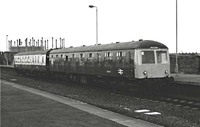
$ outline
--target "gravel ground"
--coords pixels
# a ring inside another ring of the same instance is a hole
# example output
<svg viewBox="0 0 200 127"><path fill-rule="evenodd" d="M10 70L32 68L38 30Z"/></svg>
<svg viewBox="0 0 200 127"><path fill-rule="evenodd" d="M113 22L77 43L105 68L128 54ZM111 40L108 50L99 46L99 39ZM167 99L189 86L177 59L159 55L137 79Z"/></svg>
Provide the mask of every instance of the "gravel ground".
<svg viewBox="0 0 200 127"><path fill-rule="evenodd" d="M168 127L200 127L200 110L194 110L175 105L162 102L158 102L150 100L143 99L136 97L130 97L123 95L112 93L108 90L103 89L90 86L71 83L60 83L60 81L53 80L47 81L49 80L39 80L35 78L29 77L31 76L25 77L19 76L12 71L14 70L9 70L1 69L1 79L15 82L24 85L38 89L46 91L57 94L71 98L87 103L106 109L122 114L136 118L144 120L161 125ZM142 113L138 113L134 111L141 109L147 109L153 112L158 112L162 114L156 115L149 115Z"/></svg>

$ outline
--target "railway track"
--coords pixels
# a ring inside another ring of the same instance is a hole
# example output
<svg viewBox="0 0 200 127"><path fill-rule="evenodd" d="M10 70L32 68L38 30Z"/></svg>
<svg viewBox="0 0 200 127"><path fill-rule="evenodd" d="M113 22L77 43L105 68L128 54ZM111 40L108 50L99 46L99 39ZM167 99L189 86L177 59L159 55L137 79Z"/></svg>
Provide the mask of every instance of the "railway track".
<svg viewBox="0 0 200 127"><path fill-rule="evenodd" d="M98 87L102 89L110 90L111 93L116 94L121 94L130 97L136 97L140 99L153 101L156 102L166 103L172 105L179 107L181 107L194 110L200 110L200 98L198 97L193 96L178 95L177 93L173 93L173 91L169 92L170 93L165 92L161 94L161 93L154 95L146 96L142 95L132 94L130 91L128 92L127 93L125 89L121 89L119 88L117 89L109 86L109 88L104 85L103 86L99 85L91 85L91 84L88 86L94 87ZM25 77L32 78L39 80L48 81L49 79L48 77L45 77L45 75L40 76L36 75L29 75ZM9 68L7 72L5 68L2 70L4 73L4 75L9 75L18 76L14 71L13 69ZM56 78L59 78L59 80L55 81L62 84L66 82L67 81L69 81L65 79L67 78L57 77L53 79L50 79L54 83ZM14 81L16 79L10 79L12 82L12 80ZM78 83L72 83L76 85Z"/></svg>
<svg viewBox="0 0 200 127"><path fill-rule="evenodd" d="M160 96L155 96L149 97L146 99L151 100L155 102L156 101L163 103L165 103L179 107L182 107L186 109L199 110L200 110L200 103L199 99L190 97L186 97L181 95L164 95Z"/></svg>
<svg viewBox="0 0 200 127"><path fill-rule="evenodd" d="M20 84L38 89L52 93L78 100L82 102L91 104L117 113L133 117L139 119L146 120L153 123L159 124L164 126L177 127L182 127L184 124L184 127L193 126L195 127L200 125L199 117L200 113L200 105L199 96L194 97L188 96L183 95L178 92L170 90L171 91L166 93L161 94L144 96L140 95L136 95L122 90L121 91L116 89L105 87L108 85L104 83L104 86L91 84L85 85L75 82L68 82L65 78L59 77L55 77L51 79L49 77L33 75L25 75L27 76L22 75L20 76L15 73L13 69L1 69L1 79L14 82Z"/></svg>

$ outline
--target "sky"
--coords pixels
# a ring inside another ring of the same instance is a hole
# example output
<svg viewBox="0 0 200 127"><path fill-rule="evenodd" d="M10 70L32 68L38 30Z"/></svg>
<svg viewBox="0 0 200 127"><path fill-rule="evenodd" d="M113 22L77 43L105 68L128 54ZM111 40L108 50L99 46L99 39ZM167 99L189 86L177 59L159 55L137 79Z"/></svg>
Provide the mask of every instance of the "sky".
<svg viewBox="0 0 200 127"><path fill-rule="evenodd" d="M90 5L98 6L98 43L105 44L117 42L125 42L134 40L136 41L140 39L147 40L153 40L161 42L168 46L170 53L176 53L176 0L0 0L0 51L6 51L6 35L8 35L8 40L13 40L22 39L34 37L34 38L39 39L43 37L48 39L52 37L57 38L61 37L65 39L65 46L67 47L71 46L92 45L96 44L96 9L87 7ZM200 52L200 42L199 38L200 34L200 0L178 0L178 52L183 53Z"/></svg>

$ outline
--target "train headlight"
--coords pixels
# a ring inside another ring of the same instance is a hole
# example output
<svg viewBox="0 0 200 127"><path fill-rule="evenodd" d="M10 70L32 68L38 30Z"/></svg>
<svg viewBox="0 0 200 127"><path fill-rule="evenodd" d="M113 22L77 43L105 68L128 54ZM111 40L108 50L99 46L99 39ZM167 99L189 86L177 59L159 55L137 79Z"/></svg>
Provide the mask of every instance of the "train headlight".
<svg viewBox="0 0 200 127"><path fill-rule="evenodd" d="M147 72L145 71L142 73L145 75L147 75Z"/></svg>
<svg viewBox="0 0 200 127"><path fill-rule="evenodd" d="M166 69L165 74L168 74L168 71Z"/></svg>

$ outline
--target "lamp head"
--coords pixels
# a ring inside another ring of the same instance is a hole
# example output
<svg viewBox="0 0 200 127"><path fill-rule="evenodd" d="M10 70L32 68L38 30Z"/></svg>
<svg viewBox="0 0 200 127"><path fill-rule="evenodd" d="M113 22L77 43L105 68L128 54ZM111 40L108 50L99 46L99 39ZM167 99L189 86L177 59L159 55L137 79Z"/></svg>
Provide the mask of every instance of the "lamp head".
<svg viewBox="0 0 200 127"><path fill-rule="evenodd" d="M89 6L90 8L94 8L96 6L90 5Z"/></svg>

